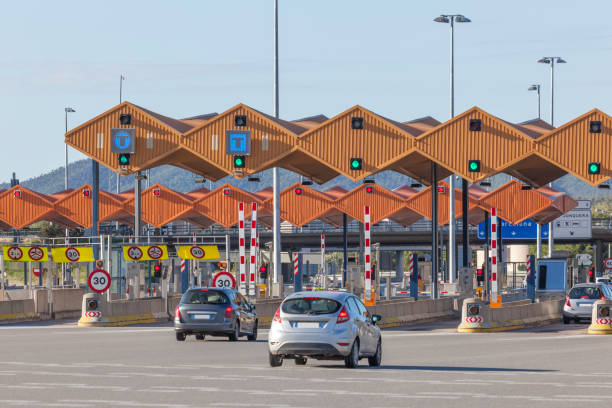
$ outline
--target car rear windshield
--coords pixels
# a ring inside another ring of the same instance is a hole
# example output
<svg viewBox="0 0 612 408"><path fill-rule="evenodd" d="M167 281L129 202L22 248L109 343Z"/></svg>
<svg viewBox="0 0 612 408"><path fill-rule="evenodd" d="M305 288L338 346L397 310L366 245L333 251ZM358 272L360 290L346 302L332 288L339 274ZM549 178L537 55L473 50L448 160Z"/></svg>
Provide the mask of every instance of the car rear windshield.
<svg viewBox="0 0 612 408"><path fill-rule="evenodd" d="M295 298L287 300L283 303L281 308L284 313L289 314L308 314L312 315L327 314L332 314L337 312L341 306L340 303L334 300L330 299L315 297L304 297L302 298Z"/></svg>
<svg viewBox="0 0 612 408"><path fill-rule="evenodd" d="M228 304L229 300L226 295L226 294L221 291L204 289L206 290L194 289L196 290L190 290L186 292L181 301L181 303L186 304L210 304L221 305Z"/></svg>
<svg viewBox="0 0 612 408"><path fill-rule="evenodd" d="M575 287L570 291L569 295L570 299L600 299L602 296L600 289L596 287Z"/></svg>

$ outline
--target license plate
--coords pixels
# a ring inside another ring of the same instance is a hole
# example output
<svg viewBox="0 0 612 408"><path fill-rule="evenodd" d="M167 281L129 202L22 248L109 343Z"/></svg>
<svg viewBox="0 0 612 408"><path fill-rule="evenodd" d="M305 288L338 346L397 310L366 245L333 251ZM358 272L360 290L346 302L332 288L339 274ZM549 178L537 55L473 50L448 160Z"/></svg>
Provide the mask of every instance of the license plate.
<svg viewBox="0 0 612 408"><path fill-rule="evenodd" d="M577 306L580 307L587 307L592 308L593 303L578 303Z"/></svg>
<svg viewBox="0 0 612 408"><path fill-rule="evenodd" d="M318 322L297 322L296 326L299 328L320 328L320 323Z"/></svg>
<svg viewBox="0 0 612 408"><path fill-rule="evenodd" d="M195 320L208 320L212 319L213 314L192 314L191 317Z"/></svg>

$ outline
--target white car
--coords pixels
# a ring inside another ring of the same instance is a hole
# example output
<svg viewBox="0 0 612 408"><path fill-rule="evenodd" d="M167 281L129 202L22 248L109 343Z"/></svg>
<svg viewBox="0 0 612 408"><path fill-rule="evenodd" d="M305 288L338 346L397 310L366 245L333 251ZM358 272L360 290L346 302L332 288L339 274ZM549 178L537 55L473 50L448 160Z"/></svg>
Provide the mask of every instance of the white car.
<svg viewBox="0 0 612 408"><path fill-rule="evenodd" d="M282 365L283 359L294 359L297 365L305 365L308 358L323 360L344 360L346 368L357 368L360 358L368 358L369 366L380 366L382 357L382 346L380 330L375 324L382 319L380 315L370 315L360 299L350 293L326 291L298 292L287 297L275 313L268 337L270 366L274 367Z"/></svg>

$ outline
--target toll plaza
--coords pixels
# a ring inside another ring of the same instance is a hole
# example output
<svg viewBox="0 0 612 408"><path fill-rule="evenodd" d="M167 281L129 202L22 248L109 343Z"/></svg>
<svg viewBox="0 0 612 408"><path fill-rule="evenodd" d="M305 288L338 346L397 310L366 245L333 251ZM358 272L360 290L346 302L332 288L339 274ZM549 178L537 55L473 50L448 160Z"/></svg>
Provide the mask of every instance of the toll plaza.
<svg viewBox="0 0 612 408"><path fill-rule="evenodd" d="M511 124L475 107L442 124L431 117L398 123L357 105L331 118L321 115L294 121L279 120L240 103L221 113L180 120L156 114L125 101L67 133L66 143L94 159L92 184L51 195L41 194L19 185L0 193L0 227L14 230L11 246L18 247L28 242L18 231L38 220L47 220L69 229L87 230L85 267L72 268L66 257L74 256L76 239L69 238L48 243L54 261L69 265L62 267L62 282L73 282L75 271L88 277L96 260L104 261L112 280L108 298L137 298L158 295L164 275L169 293L181 293L190 285L211 284L221 264L231 274L237 287L247 296L281 297L301 287L354 291L374 306L376 299L407 295L433 297L478 294L482 299L524 296L526 258L513 256L503 244L536 241L541 258L541 239L552 239L545 227L537 236L522 236L521 224L545 225L582 208L578 201L545 185L568 172L595 186L610 178L610 159L594 151L590 157L582 153L569 162L556 152L570 147L579 132L582 143L610 143L605 125L602 129L592 124L610 122L610 116L596 109L556 129L540 120ZM214 181L228 175L241 179L277 165L299 174L306 180L283 189L275 201L273 185L249 192L227 183L211 191L204 188L179 193L157 183L142 191L143 170L165 164L179 166ZM136 174L134 190L115 193L99 190L97 174L100 163L123 175ZM387 169L410 177L413 182L391 190L375 184L375 174ZM449 205L453 199L463 230L454 252L448 250ZM603 271L602 245L612 238L596 232L586 239L599 247L594 265L597 274ZM315 188L339 175L365 182L349 191L338 186ZM564 267L564 280L578 282L583 274L570 259ZM485 180L500 172L512 175L514 179L492 190ZM281 224L279 250L273 251L276 203ZM443 179L454 173L464 178L465 186L453 189ZM571 234L558 236L556 242L575 242ZM542 268L538 268L536 282L544 283ZM461 254L451 268L450 253ZM275 265L276 252L280 253L279 265ZM71 251L60 255L61 247ZM83 286L80 277L74 287Z"/></svg>

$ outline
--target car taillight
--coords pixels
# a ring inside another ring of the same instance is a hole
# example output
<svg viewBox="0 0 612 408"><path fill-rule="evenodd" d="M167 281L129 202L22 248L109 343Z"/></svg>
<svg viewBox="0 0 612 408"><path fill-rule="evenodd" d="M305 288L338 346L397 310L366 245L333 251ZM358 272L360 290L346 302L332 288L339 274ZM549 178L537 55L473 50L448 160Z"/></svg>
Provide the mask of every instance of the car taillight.
<svg viewBox="0 0 612 408"><path fill-rule="evenodd" d="M275 313L273 318L273 322L275 322L282 323L282 322L280 314L280 306Z"/></svg>
<svg viewBox="0 0 612 408"><path fill-rule="evenodd" d="M231 318L232 316L232 312L233 310L231 306L227 306L229 307L226 307L225 313L225 317L227 318Z"/></svg>
<svg viewBox="0 0 612 408"><path fill-rule="evenodd" d="M346 308L344 305L340 312L337 319L337 324L342 323L348 321L350 317Z"/></svg>
<svg viewBox="0 0 612 408"><path fill-rule="evenodd" d="M571 307L570 298L569 296L566 296L566 306Z"/></svg>
<svg viewBox="0 0 612 408"><path fill-rule="evenodd" d="M605 300L606 299L605 296L601 296L600 300Z"/></svg>
<svg viewBox="0 0 612 408"><path fill-rule="evenodd" d="M177 306L175 310L174 317L175 319L179 319L179 320L181 319L181 315L179 307Z"/></svg>

